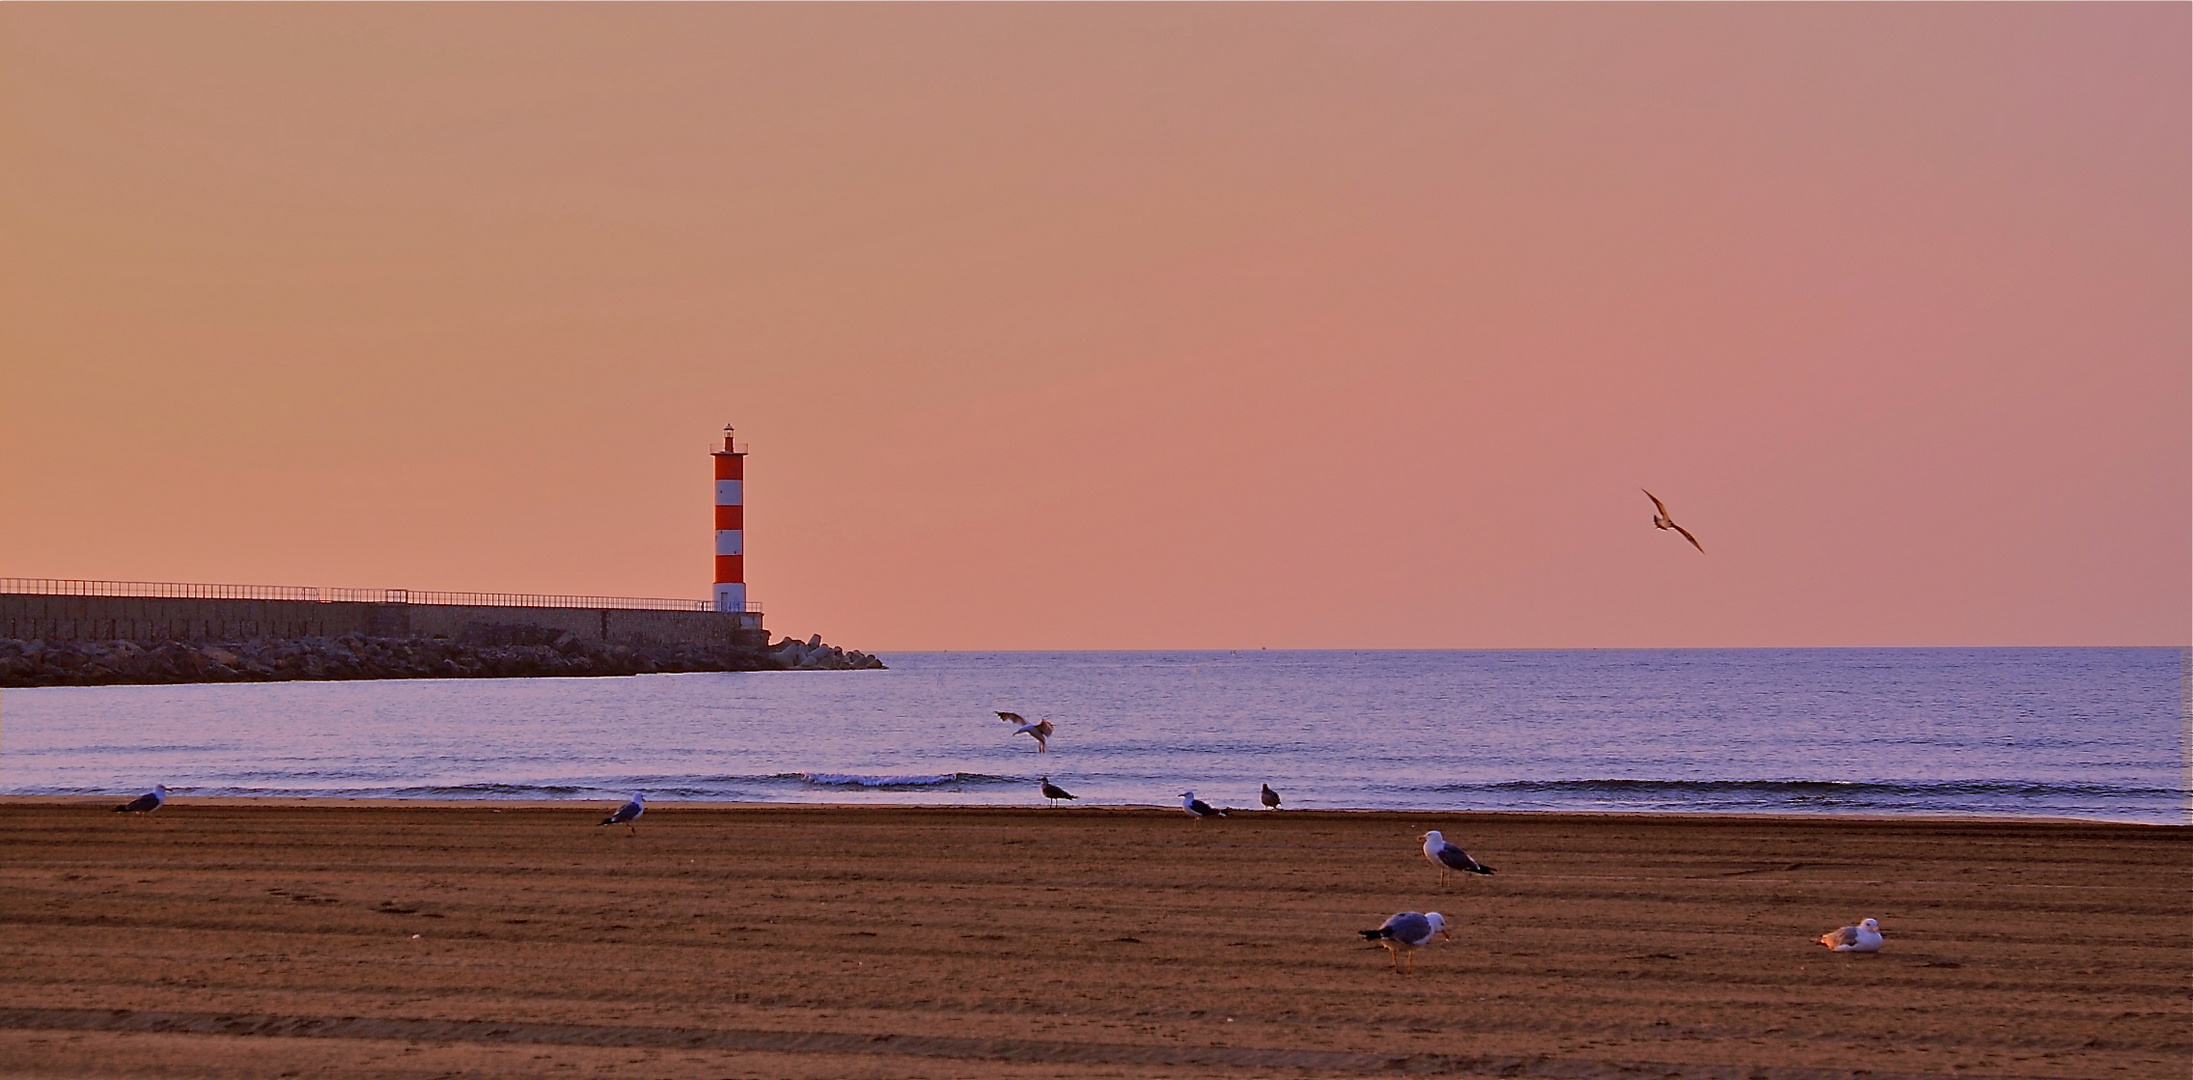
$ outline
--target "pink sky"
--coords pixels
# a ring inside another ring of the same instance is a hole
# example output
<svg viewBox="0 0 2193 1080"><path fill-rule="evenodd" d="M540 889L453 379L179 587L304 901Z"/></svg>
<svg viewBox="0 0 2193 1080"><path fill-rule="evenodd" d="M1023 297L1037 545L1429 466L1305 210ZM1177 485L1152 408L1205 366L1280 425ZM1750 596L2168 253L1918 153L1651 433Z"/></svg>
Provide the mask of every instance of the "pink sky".
<svg viewBox="0 0 2193 1080"><path fill-rule="evenodd" d="M2193 18L2187 5L1510 5L1448 6L0 6L0 575L705 597L712 556L710 445L727 420L749 439L747 576L774 629L869 649L2184 644L2193 589L2193 275ZM1707 552L1651 528L1642 486L1660 494Z"/></svg>

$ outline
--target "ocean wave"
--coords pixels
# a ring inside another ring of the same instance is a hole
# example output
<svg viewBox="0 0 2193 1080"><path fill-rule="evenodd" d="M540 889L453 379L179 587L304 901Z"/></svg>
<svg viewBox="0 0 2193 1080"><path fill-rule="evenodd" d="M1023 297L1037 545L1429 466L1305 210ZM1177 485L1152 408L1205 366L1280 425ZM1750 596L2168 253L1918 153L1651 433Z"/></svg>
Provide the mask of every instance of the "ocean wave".
<svg viewBox="0 0 2193 1080"><path fill-rule="evenodd" d="M1425 790L1445 792L1492 791L1561 794L1602 792L1646 795L1657 794L1762 795L1840 797L1879 795L2094 796L2167 796L2183 794L2174 788L2083 782L2002 779L1899 780L1677 780L1608 778L1564 780L1523 780L1432 785Z"/></svg>
<svg viewBox="0 0 2193 1080"><path fill-rule="evenodd" d="M842 773L801 772L790 774L781 774L771 779L795 779L808 786L884 790L910 790L959 786L981 786L1026 783L1022 780L979 773L958 772L937 774L877 775Z"/></svg>

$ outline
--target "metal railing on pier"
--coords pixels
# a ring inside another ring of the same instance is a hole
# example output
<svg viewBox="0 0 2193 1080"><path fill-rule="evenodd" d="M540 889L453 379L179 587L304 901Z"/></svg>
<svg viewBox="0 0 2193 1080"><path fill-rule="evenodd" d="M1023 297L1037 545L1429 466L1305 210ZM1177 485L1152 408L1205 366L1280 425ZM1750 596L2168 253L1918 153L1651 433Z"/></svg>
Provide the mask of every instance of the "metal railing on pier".
<svg viewBox="0 0 2193 1080"><path fill-rule="evenodd" d="M0 577L0 593L121 597L264 600L506 607L584 608L607 609L713 612L714 604L707 600L554 594L491 593L352 588ZM747 602L743 611L758 614L764 610L759 602Z"/></svg>

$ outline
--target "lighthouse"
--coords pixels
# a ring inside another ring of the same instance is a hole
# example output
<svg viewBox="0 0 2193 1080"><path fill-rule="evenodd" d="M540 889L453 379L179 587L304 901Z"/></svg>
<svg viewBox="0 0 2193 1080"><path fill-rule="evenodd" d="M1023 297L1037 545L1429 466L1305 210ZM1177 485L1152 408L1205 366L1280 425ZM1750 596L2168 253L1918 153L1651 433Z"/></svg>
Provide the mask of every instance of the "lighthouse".
<svg viewBox="0 0 2193 1080"><path fill-rule="evenodd" d="M744 613L747 608L743 568L743 459L747 454L734 443L732 426L726 424L722 449L713 453L715 465L715 549L714 610L720 613Z"/></svg>

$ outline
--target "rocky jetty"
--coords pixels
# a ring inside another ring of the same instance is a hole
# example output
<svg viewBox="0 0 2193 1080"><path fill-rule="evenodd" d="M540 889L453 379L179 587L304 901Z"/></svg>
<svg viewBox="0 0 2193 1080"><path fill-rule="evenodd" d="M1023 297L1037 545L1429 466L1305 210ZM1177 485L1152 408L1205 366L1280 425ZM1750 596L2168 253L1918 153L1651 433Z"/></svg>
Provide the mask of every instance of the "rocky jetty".
<svg viewBox="0 0 2193 1080"><path fill-rule="evenodd" d="M615 644L523 627L479 627L458 638L311 637L214 642L49 642L0 639L0 687L313 680L575 676L613 676L676 672L881 669L885 666L873 656L823 644L818 635L805 642L788 639L763 648L734 648L679 644Z"/></svg>

